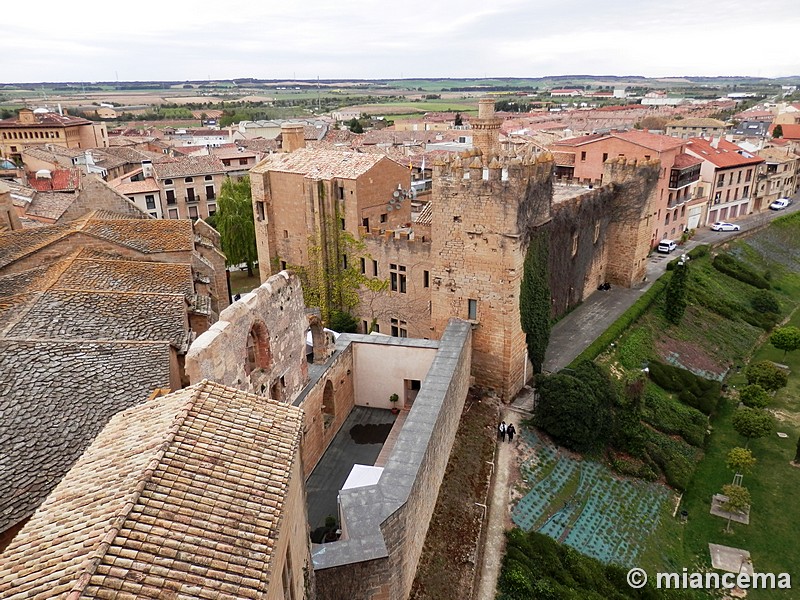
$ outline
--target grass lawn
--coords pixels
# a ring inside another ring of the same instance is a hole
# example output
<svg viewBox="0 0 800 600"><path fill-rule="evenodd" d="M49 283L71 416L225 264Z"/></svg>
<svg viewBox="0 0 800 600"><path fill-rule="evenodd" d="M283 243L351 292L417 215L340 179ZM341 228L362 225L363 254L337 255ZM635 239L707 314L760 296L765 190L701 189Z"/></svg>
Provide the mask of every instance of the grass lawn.
<svg viewBox="0 0 800 600"><path fill-rule="evenodd" d="M248 277L247 271L242 271L236 270L230 272L230 281L231 295L247 293L261 284L258 268L253 269L253 277Z"/></svg>
<svg viewBox="0 0 800 600"><path fill-rule="evenodd" d="M751 521L749 525L732 524L733 534L725 534L726 520L709 515L711 496L732 480L732 473L725 467L725 458L731 448L744 445L745 440L732 429L731 418L737 401L731 399L723 400L708 445L705 457L699 464L693 481L683 499L682 508L689 512L688 524L679 526L674 519L662 521L654 545L647 553L649 560L657 564L656 553L665 564L679 567L696 565L710 565L707 543L721 544L750 550L756 572L789 572L795 581L800 581L800 521L795 508L800 492L800 469L789 465L794 456L800 428L800 351L788 354L785 358L767 342L755 352L753 360L770 360L789 365L791 370L788 386L778 392L770 408L784 416L778 421L777 430L788 434L788 438L780 438L775 435L751 442L749 446L758 462L754 471L744 476L743 483L752 494ZM778 592L751 590L747 596L756 600L777 597ZM730 377L729 383L738 387L746 383L742 373ZM781 591L780 598L800 600L800 592ZM794 313L790 323L800 326L800 309Z"/></svg>

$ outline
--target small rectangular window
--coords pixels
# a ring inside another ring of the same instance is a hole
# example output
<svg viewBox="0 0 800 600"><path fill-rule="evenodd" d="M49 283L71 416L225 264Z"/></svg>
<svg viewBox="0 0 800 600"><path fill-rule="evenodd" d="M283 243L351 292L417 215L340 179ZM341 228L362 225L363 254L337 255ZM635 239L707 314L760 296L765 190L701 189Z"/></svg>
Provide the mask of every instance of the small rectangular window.
<svg viewBox="0 0 800 600"><path fill-rule="evenodd" d="M362 225L366 230L367 234L368 233L370 232L369 223L369 219L367 218L363 218L362 221Z"/></svg>
<svg viewBox="0 0 800 600"><path fill-rule="evenodd" d="M263 201L257 201L256 203L257 215L258 220L261 221L265 220L265 206Z"/></svg>
<svg viewBox="0 0 800 600"><path fill-rule="evenodd" d="M586 160L587 153L584 151L582 151L581 154L581 162L585 162Z"/></svg>
<svg viewBox="0 0 800 600"><path fill-rule="evenodd" d="M477 320L477 300L473 299L468 299L468 320Z"/></svg>
<svg viewBox="0 0 800 600"><path fill-rule="evenodd" d="M602 156L602 161L605 163L608 159L608 153L603 153Z"/></svg>
<svg viewBox="0 0 800 600"><path fill-rule="evenodd" d="M286 270L287 266L287 262L282 260L280 261L281 269L282 270Z"/></svg>
<svg viewBox="0 0 800 600"><path fill-rule="evenodd" d="M380 216L380 222L382 223L386 223L387 221L387 215L386 213L382 213Z"/></svg>
<svg viewBox="0 0 800 600"><path fill-rule="evenodd" d="M423 287L425 288L429 288L430 282L430 274L428 270L424 270L423 273Z"/></svg>
<svg viewBox="0 0 800 600"><path fill-rule="evenodd" d="M378 276L378 262L375 260L372 261L373 271L373 276L376 277Z"/></svg>
<svg viewBox="0 0 800 600"><path fill-rule="evenodd" d="M339 186L338 189L338 199L340 200L344 200L345 196L345 190L343 186Z"/></svg>
<svg viewBox="0 0 800 600"><path fill-rule="evenodd" d="M342 231L346 230L346 223L344 218L340 218L340 226Z"/></svg>
<svg viewBox="0 0 800 600"><path fill-rule="evenodd" d="M360 271L362 274L366 274L366 259L362 257L361 259L360 257Z"/></svg>

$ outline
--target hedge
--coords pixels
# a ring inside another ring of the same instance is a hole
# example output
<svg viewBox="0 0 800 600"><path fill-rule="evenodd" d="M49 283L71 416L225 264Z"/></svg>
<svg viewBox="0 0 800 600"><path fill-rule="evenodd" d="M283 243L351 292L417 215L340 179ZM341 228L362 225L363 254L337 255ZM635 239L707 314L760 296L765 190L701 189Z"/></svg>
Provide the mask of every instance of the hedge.
<svg viewBox="0 0 800 600"><path fill-rule="evenodd" d="M602 334L576 357L567 367L574 368L583 361L592 361L598 356L627 329L642 316L658 297L662 294L671 278L671 274L665 273L629 308Z"/></svg>
<svg viewBox="0 0 800 600"><path fill-rule="evenodd" d="M654 383L665 390L677 393L679 400L695 408L705 414L710 415L715 409L720 398L721 384L717 381L708 380L694 374L687 370L651 360L649 364L649 375Z"/></svg>
<svg viewBox="0 0 800 600"><path fill-rule="evenodd" d="M719 271L727 275L745 283L761 289L770 289L770 284L765 278L754 271L741 261L730 255L722 253L715 256L712 262L712 266Z"/></svg>

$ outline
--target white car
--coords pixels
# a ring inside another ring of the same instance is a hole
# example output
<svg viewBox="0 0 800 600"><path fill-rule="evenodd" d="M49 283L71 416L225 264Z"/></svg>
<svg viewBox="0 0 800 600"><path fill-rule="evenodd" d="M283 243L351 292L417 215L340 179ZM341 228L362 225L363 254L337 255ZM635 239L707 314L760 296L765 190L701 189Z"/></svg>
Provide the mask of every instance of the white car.
<svg viewBox="0 0 800 600"><path fill-rule="evenodd" d="M711 231L740 231L740 227L741 226L726 222L715 222L711 227Z"/></svg>
<svg viewBox="0 0 800 600"><path fill-rule="evenodd" d="M769 208L773 210L781 210L787 208L791 203L791 199L787 198L780 198L770 204Z"/></svg>
<svg viewBox="0 0 800 600"><path fill-rule="evenodd" d="M659 242L657 248L657 252L662 253L670 253L677 248L677 243L673 240L668 239L664 239Z"/></svg>

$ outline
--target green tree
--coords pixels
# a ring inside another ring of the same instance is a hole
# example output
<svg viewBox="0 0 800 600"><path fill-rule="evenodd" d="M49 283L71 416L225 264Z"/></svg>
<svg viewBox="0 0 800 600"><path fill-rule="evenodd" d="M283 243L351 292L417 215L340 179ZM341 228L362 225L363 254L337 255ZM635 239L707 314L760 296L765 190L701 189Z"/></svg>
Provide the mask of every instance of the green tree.
<svg viewBox="0 0 800 600"><path fill-rule="evenodd" d="M788 379L787 374L769 361L764 360L752 363L748 366L745 372L747 380L749 384L757 384L768 391L775 391L786 386Z"/></svg>
<svg viewBox="0 0 800 600"><path fill-rule="evenodd" d="M722 493L728 498L722 505L722 509L730 514L726 529L727 533L731 533L730 527L733 513L743 513L747 510L751 503L751 496L748 489L738 485L728 484L722 487Z"/></svg>
<svg viewBox="0 0 800 600"><path fill-rule="evenodd" d="M726 460L726 464L729 469L734 472L734 483L736 480L736 476L746 474L750 472L756 463L756 459L753 457L752 452L748 449L740 447L734 447L728 454Z"/></svg>
<svg viewBox="0 0 800 600"><path fill-rule="evenodd" d="M455 115L454 122L454 126L463 126L463 120L462 116L458 111Z"/></svg>
<svg viewBox="0 0 800 600"><path fill-rule="evenodd" d="M541 372L550 333L551 302L548 271L548 252L549 240L546 232L539 232L531 238L526 254L520 292L520 312L521 326L526 335L526 340L529 358L533 366L534 372Z"/></svg>
<svg viewBox="0 0 800 600"><path fill-rule="evenodd" d="M777 349L784 351L784 359L788 352L791 352L800 348L800 329L795 326L783 326L775 329L770 336L770 343Z"/></svg>
<svg viewBox="0 0 800 600"><path fill-rule="evenodd" d="M354 117L349 121L348 126L351 132L359 134L363 133L363 128L361 124L357 118Z"/></svg>
<svg viewBox="0 0 800 600"><path fill-rule="evenodd" d="M686 298L686 291L688 275L688 261L681 258L675 267L671 278L667 286L665 294L665 311L667 320L676 325L680 323L685 312L687 303Z"/></svg>
<svg viewBox="0 0 800 600"><path fill-rule="evenodd" d="M739 396L741 402L746 406L752 408L765 408L769 403L769 396L763 387L757 384L750 384L741 389Z"/></svg>
<svg viewBox="0 0 800 600"><path fill-rule="evenodd" d="M783 132L782 125L780 124L775 125L775 126L773 130L773 138L779 138L783 137Z"/></svg>
<svg viewBox="0 0 800 600"><path fill-rule="evenodd" d="M747 446L751 440L765 437L771 433L774 427L774 422L772 416L763 410L745 407L736 410L732 418L732 423L735 431L748 440Z"/></svg>
<svg viewBox="0 0 800 600"><path fill-rule="evenodd" d="M253 209L251 199L251 191L249 177L244 177L236 182L227 176L223 183L217 202L217 212L215 216L215 223L221 237L222 249L226 257L227 266L246 263L249 277L253 277L253 266L258 257L257 253Z"/></svg>

